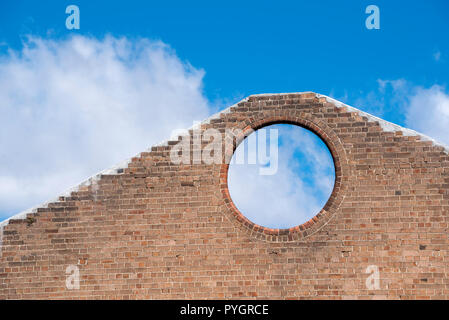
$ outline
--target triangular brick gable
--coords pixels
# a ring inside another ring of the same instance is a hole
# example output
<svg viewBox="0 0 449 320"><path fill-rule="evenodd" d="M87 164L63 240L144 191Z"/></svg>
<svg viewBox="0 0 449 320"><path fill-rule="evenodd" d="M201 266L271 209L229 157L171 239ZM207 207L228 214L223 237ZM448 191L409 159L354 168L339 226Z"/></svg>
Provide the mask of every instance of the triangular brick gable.
<svg viewBox="0 0 449 320"><path fill-rule="evenodd" d="M172 164L169 153L181 138L175 138L154 146L122 164L94 176L55 200L27 211L1 223L0 299L71 298L137 298L144 299L185 298L342 298L449 298L448 280L449 166L448 148L421 134L385 121L322 95L308 92L303 93L254 95L204 121L199 129L215 128L221 132L229 128L238 128L246 132L274 123L289 123L299 125L314 131L326 142L332 154L336 168L335 188L326 206L309 222L288 230L274 230L257 226L243 216L234 205L227 189L227 164ZM69 288L66 283L73 267L78 269L80 277L79 288ZM378 287L366 283L373 270L379 273Z"/></svg>

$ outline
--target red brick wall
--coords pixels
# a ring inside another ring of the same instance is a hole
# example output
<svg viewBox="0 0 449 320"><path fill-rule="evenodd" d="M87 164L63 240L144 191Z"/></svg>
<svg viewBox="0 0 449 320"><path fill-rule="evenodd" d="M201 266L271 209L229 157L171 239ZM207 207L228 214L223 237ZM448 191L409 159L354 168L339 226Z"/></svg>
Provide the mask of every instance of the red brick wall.
<svg viewBox="0 0 449 320"><path fill-rule="evenodd" d="M301 125L317 133L329 146L336 165L336 185L330 200L316 218L301 226L287 230L269 230L258 226L245 219L232 203L227 188L227 165L174 165L170 160L169 150L174 145L155 147L135 158L122 173L102 176L98 183L74 192L23 220L13 220L4 228L0 262L0 299L23 299L64 298L148 299L273 298L278 299L321 298L329 299L358 298L430 299L449 298L448 255L449 191L449 158L444 149L416 136L404 136L401 131L387 133L381 126L358 113L335 105L311 93L286 95L252 96L202 127L223 130L227 128L255 129L274 123L285 122ZM78 266L80 278L79 289L68 289L66 269L71 265ZM379 270L379 288L366 285L369 265Z"/></svg>

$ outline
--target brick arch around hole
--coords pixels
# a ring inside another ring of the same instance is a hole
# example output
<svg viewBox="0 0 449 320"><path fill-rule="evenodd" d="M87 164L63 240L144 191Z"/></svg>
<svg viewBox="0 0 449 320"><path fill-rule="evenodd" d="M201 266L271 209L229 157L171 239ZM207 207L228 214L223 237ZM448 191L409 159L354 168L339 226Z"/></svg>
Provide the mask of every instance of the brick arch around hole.
<svg viewBox="0 0 449 320"><path fill-rule="evenodd" d="M251 236L261 240L279 242L284 242L297 241L310 236L319 230L331 220L337 212L344 197L346 185L344 177L348 177L349 173L349 168L345 150L338 135L323 121L309 113L299 111L285 110L286 111L272 110L274 111L260 113L247 120L235 123L234 129L241 129L240 134L236 136L236 144L227 140L227 144L232 143L234 144L224 149L234 151L225 155L225 160L220 171L220 187L226 213L230 219L236 219L243 229ZM229 164L232 157L239 144L243 142L245 138L257 130L275 124L288 124L300 126L316 134L327 146L332 156L335 169L335 183L332 193L324 207L311 219L305 223L288 229L274 229L261 226L249 220L236 206L231 198L228 186L228 176Z"/></svg>

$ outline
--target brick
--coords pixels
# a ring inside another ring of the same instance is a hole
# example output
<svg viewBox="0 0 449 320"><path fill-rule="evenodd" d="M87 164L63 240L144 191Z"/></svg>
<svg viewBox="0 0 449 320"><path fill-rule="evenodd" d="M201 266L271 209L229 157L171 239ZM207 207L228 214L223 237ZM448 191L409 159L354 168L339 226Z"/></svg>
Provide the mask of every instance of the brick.
<svg viewBox="0 0 449 320"><path fill-rule="evenodd" d="M133 159L127 168L118 169L115 174L101 175L94 188L86 186L50 205L40 208L26 220L14 219L4 227L0 259L0 299L311 299L448 299L449 225L449 162L447 153L440 147L401 132L385 132L377 120L372 122L369 116L333 104L313 93L300 94L251 96L202 127L223 130L231 128L256 129L273 122L284 122L304 126L321 136L331 151L336 167L336 180L333 194L322 211L305 224L285 230L276 230L255 225L240 212L233 203L227 188L227 165L173 165L170 160L170 150L177 142L171 140L167 146L157 146ZM80 290L66 289L66 267L76 265L80 274ZM375 289L366 287L369 265L379 269L380 287Z"/></svg>

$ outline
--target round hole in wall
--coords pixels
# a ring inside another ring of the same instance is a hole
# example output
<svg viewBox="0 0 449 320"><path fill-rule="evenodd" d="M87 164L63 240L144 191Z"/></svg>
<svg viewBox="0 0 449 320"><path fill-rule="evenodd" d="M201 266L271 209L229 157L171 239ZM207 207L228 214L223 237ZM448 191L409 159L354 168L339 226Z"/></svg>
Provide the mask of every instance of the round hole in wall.
<svg viewBox="0 0 449 320"><path fill-rule="evenodd" d="M288 229L305 223L318 214L325 205L332 193L335 182L335 167L332 156L324 141L313 132L300 126L288 124L274 124L259 129L252 133L238 146L233 155L228 171L228 187L231 198L238 210L249 220L257 225L272 229Z"/></svg>

